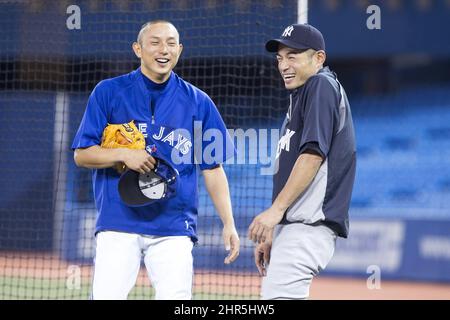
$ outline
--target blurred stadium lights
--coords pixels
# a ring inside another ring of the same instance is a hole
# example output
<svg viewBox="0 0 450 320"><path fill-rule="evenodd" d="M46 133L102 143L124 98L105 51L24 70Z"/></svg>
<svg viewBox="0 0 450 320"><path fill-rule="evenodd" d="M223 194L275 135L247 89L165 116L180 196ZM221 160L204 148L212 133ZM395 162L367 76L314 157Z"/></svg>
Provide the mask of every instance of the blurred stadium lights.
<svg viewBox="0 0 450 320"><path fill-rule="evenodd" d="M420 12L421 11L425 12L432 8L433 3L433 0L415 0L416 6Z"/></svg>
<svg viewBox="0 0 450 320"><path fill-rule="evenodd" d="M394 12L402 8L403 2L405 0L387 0L387 6L390 11L390 12Z"/></svg>
<svg viewBox="0 0 450 320"><path fill-rule="evenodd" d="M339 6L341 4L341 0L325 0L325 5L327 9L331 11L335 11Z"/></svg>

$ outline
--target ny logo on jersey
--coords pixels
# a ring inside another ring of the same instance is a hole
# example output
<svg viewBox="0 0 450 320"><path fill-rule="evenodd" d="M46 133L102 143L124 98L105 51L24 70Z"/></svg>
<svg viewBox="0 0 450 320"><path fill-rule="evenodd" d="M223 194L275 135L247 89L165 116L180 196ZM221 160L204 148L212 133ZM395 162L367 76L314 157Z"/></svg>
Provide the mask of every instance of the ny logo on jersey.
<svg viewBox="0 0 450 320"><path fill-rule="evenodd" d="M290 37L292 32L294 29L294 27L292 26L288 26L290 27L287 27L284 31L282 35L282 37Z"/></svg>
<svg viewBox="0 0 450 320"><path fill-rule="evenodd" d="M295 133L295 131L288 129L287 129L286 133L279 140L277 149L276 158L278 158L282 150L286 150L288 153L290 149L290 140Z"/></svg>

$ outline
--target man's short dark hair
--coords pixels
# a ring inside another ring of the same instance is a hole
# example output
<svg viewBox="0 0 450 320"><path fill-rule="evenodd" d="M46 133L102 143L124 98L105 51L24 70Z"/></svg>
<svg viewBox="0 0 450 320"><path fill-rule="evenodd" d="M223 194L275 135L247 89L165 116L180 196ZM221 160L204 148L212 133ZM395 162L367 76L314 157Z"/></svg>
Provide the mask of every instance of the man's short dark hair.
<svg viewBox="0 0 450 320"><path fill-rule="evenodd" d="M164 23L169 24L175 27L176 28L171 22L163 19L157 19L159 20L155 20L149 21L143 24L141 27L137 37L137 44L138 42L141 46L142 44L142 39L144 30L149 26L152 25L160 23Z"/></svg>

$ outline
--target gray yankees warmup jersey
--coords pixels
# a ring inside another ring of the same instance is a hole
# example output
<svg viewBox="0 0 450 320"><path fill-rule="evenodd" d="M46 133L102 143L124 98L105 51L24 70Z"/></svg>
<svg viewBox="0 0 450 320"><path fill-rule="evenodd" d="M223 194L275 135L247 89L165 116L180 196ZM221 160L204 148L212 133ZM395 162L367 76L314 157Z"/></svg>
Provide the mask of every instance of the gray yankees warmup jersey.
<svg viewBox="0 0 450 320"><path fill-rule="evenodd" d="M324 160L315 178L305 191L298 197L285 213L282 223L300 222L310 224L321 221L332 229L340 236L346 238L348 234L348 212L355 175L356 163L356 152L354 131L350 107L344 90L338 81L335 73L325 66L315 75L308 79L304 85L298 88L291 94L289 109L282 127L281 136L278 145L276 157L275 173L273 179L273 201L286 183L298 156L309 149L321 155Z"/></svg>

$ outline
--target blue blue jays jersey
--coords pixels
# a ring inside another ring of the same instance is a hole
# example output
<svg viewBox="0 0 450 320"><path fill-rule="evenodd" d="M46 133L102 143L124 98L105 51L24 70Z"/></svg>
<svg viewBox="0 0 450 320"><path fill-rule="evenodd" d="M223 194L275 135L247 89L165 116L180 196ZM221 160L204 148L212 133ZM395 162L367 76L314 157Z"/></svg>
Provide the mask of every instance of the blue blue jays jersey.
<svg viewBox="0 0 450 320"><path fill-rule="evenodd" d="M164 158L172 164L179 173L179 185L175 197L140 207L129 207L121 201L118 191L119 174L112 168L94 169L92 173L95 202L98 212L96 232L109 230L159 236L186 235L197 241L196 229L198 210L198 170L211 169L235 154L234 146L223 121L214 103L203 91L188 83L172 72L165 85L149 85L149 80L144 76L139 68L131 73L114 78L101 81L91 93L84 115L72 145L72 149L85 148L100 144L103 131L108 124L122 124L133 120L146 139L146 149L151 153ZM203 158L205 151L211 149L210 142L203 140L203 134L209 130L220 134L220 139L215 140L216 151L207 159Z"/></svg>

